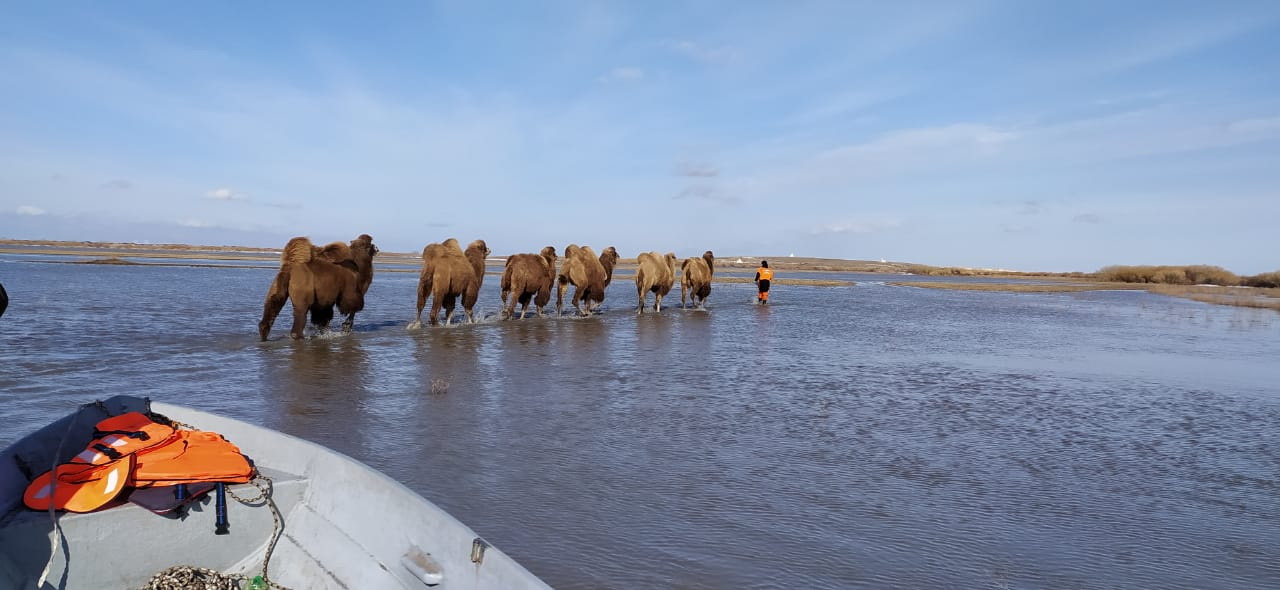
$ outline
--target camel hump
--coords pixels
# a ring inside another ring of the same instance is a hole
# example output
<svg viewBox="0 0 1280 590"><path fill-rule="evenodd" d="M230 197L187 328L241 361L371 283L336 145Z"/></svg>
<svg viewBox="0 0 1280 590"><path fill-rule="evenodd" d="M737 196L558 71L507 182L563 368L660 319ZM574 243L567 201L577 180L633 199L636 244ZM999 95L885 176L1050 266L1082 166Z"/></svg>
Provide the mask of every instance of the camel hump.
<svg viewBox="0 0 1280 590"><path fill-rule="evenodd" d="M459 251L462 251L459 241L455 238L452 237L447 239L441 244L444 248L452 250L455 249Z"/></svg>
<svg viewBox="0 0 1280 590"><path fill-rule="evenodd" d="M540 255L545 259L554 261L557 256L557 252L555 247L548 245L543 248L540 252Z"/></svg>
<svg viewBox="0 0 1280 590"><path fill-rule="evenodd" d="M445 251L445 246L439 243L431 243L424 247L422 254L423 260L429 260L441 256Z"/></svg>
<svg viewBox="0 0 1280 590"><path fill-rule="evenodd" d="M307 237L299 236L289 240L282 253L282 264L302 264L311 261L313 257L313 244Z"/></svg>
<svg viewBox="0 0 1280 590"><path fill-rule="evenodd" d="M327 244L316 253L317 257L333 263L338 264L353 260L351 249L347 243L337 241Z"/></svg>
<svg viewBox="0 0 1280 590"><path fill-rule="evenodd" d="M588 246L581 246L579 250L582 254L584 256L591 259L598 259L593 250Z"/></svg>

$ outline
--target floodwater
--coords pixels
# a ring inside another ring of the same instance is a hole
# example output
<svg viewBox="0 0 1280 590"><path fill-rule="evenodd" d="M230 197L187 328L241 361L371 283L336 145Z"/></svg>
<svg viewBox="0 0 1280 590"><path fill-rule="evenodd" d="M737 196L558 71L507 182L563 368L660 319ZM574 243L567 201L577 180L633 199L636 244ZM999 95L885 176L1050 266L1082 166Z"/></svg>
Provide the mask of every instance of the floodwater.
<svg viewBox="0 0 1280 590"><path fill-rule="evenodd" d="M497 276L485 278L478 324L405 330L414 312L415 273L379 273L352 334L289 341L287 312L264 344L255 332L271 270L54 264L0 256L0 277L12 299L0 327L0 445L5 445L84 402L124 392L220 412L322 443L374 466L441 506L558 588L1280 588L1280 316L1275 311L1215 306L1136 292L1049 294L962 292L887 286L883 275L823 275L859 281L855 287L775 287L770 306L754 306L751 284L715 284L708 311L681 311L677 289L660 314L635 315L632 284L616 282L598 316L498 321Z"/></svg>

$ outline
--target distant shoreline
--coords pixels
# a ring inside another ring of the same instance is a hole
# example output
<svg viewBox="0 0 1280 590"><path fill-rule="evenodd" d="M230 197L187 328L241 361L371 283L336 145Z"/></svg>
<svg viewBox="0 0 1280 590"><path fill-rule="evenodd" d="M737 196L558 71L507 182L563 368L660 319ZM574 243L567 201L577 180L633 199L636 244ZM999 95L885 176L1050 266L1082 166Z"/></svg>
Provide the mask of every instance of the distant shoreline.
<svg viewBox="0 0 1280 590"><path fill-rule="evenodd" d="M146 244L115 242L32 240L0 239L0 253L15 254L32 254L26 248L50 248L40 254L75 256L110 256L105 252L118 251L132 257L159 258L196 258L218 260L275 260L281 249L226 245ZM735 256L717 256L716 263L718 269L755 269L761 260L769 260L772 268L779 271L810 272L846 272L892 274L912 274L917 270L944 270L959 276L998 276L1043 278L1066 277L1083 273L1058 273L1028 272L998 269L935 267L915 263L788 256ZM399 253L382 250L377 259L400 264L416 264L420 259L420 252ZM617 265L621 269L636 267L636 258L620 258ZM491 255L491 259L504 260L507 255Z"/></svg>
<svg viewBox="0 0 1280 590"><path fill-rule="evenodd" d="M821 273L860 273L910 276L914 274L961 279L978 277L1010 279L1005 283L901 279L885 283L894 286L973 291L994 291L1033 293L1120 290L1139 290L1209 303L1280 310L1280 288L1240 287L1219 287L1211 285L1176 285L1145 282L1099 281L1095 273L1044 273L952 267L937 267L907 263L783 256L778 257L729 256L716 258L717 270L752 271L762 258L770 261L770 266L781 274L773 283L781 285L848 287L856 285L853 281L785 277L788 272ZM270 269L278 268L279 249L224 245L146 244L107 242L0 239L0 254L63 256L80 260L51 261L56 263ZM381 251L376 261L412 267L420 263L420 254ZM621 258L616 267L615 280L630 280L636 268L635 258ZM750 278L719 275L714 280L718 283L751 283ZM384 268L378 272L418 272L415 268ZM121 257L158 259L154 262L139 263L125 260ZM209 260L211 263L165 262L173 259ZM247 261L261 264L218 264L217 261ZM491 256L489 260L500 263L506 256Z"/></svg>

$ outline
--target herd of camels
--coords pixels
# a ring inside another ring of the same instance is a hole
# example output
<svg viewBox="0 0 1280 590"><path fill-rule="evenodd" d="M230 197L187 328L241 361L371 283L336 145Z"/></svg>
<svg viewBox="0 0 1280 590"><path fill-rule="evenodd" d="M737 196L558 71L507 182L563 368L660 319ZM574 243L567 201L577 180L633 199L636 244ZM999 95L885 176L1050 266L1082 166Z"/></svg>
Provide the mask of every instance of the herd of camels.
<svg viewBox="0 0 1280 590"><path fill-rule="evenodd" d="M288 300L293 306L293 323L290 334L293 339L302 339L308 313L316 329L327 329L334 316L334 307L344 316L343 331L351 331L356 313L364 308L364 296L373 280L373 257L379 252L370 235L362 234L350 243L334 242L320 248L305 237L291 238L283 250L281 266L269 289L259 327L260 338L265 341L276 318ZM562 313L564 296L572 284L575 288L571 301L579 315L588 316L602 303L619 257L615 247L606 247L598 257L590 247L571 244L565 248L563 264L557 269L558 255L554 246L546 246L538 253L515 254L507 258L501 279L502 319L514 317L517 301L522 306L519 317L524 319L531 300L540 318L555 288L557 316ZM445 325L449 325L459 297L468 322L474 321L473 310L485 273L485 261L491 252L483 240L472 241L465 250L451 237L442 243L431 243L422 250L422 266L417 291L417 314L409 329L420 329L422 312L428 298L433 299L428 321L433 326L443 306ZM635 279L638 299L637 313L643 313L648 292L654 294L653 310L660 311L662 298L670 292L676 279L676 254L648 252L638 255ZM685 259L681 265L681 306L705 307L714 272L714 254L709 250L700 257Z"/></svg>

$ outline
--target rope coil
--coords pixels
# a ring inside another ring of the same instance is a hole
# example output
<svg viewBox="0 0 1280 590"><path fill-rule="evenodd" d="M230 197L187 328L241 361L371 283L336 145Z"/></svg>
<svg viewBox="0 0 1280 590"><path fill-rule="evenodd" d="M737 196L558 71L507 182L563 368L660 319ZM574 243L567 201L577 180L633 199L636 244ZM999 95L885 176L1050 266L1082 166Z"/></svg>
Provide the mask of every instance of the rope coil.
<svg viewBox="0 0 1280 590"><path fill-rule="evenodd" d="M248 576L241 574L220 573L212 569L187 565L176 565L156 573L148 582L137 590L241 590L241 582L251 580ZM273 531L265 553L260 576L269 587L279 590L291 590L271 580L268 574L268 567L274 550L282 533L283 519L272 497L273 483L270 478L257 472L254 479L248 483L258 489L259 494L251 498L243 498L228 489L227 494L238 502L250 506L264 502L271 512L273 521Z"/></svg>

